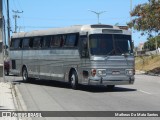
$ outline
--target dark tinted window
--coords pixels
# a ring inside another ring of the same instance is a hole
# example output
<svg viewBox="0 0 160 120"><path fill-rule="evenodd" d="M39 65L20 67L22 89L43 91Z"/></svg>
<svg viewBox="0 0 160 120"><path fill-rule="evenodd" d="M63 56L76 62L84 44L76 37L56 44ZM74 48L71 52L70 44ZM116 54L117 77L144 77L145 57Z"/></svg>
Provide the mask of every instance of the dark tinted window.
<svg viewBox="0 0 160 120"><path fill-rule="evenodd" d="M13 49L17 49L21 48L21 39L13 39L11 45L12 50Z"/></svg>
<svg viewBox="0 0 160 120"><path fill-rule="evenodd" d="M60 47L61 45L61 36L59 35L57 36L52 36L51 39L51 44L50 42L51 47Z"/></svg>
<svg viewBox="0 0 160 120"><path fill-rule="evenodd" d="M33 39L33 48L40 48L41 46L41 40L43 40L39 37L37 37Z"/></svg>
<svg viewBox="0 0 160 120"><path fill-rule="evenodd" d="M66 37L65 45L63 46L69 47L73 47L77 46L77 35L75 34L70 34L66 36Z"/></svg>
<svg viewBox="0 0 160 120"><path fill-rule="evenodd" d="M131 36L127 35L114 35L115 45L115 49L118 55L119 54L124 54L129 53L133 53L131 46Z"/></svg>
<svg viewBox="0 0 160 120"><path fill-rule="evenodd" d="M92 56L93 55L106 55L110 53L113 49L113 40L112 35L107 34L109 35L97 34L93 34L95 35L90 35L90 41L89 39L90 44L90 48Z"/></svg>
<svg viewBox="0 0 160 120"><path fill-rule="evenodd" d="M88 49L88 45L87 36L85 34L84 36L80 36L80 41L79 39L80 43L80 49L81 57L83 58L87 58L89 56L88 52L89 54Z"/></svg>
<svg viewBox="0 0 160 120"><path fill-rule="evenodd" d="M50 47L51 37L52 36L46 36L43 38L43 42L42 47L45 48L49 48Z"/></svg>
<svg viewBox="0 0 160 120"><path fill-rule="evenodd" d="M129 54L133 53L133 51L131 47L131 37L130 35L126 35L110 34L93 34L95 35L90 35L90 41L89 39L90 47L90 51L92 55L118 55Z"/></svg>
<svg viewBox="0 0 160 120"><path fill-rule="evenodd" d="M24 38L23 41L23 45L22 43L23 47L24 48L29 48L30 46L30 39L28 38Z"/></svg>

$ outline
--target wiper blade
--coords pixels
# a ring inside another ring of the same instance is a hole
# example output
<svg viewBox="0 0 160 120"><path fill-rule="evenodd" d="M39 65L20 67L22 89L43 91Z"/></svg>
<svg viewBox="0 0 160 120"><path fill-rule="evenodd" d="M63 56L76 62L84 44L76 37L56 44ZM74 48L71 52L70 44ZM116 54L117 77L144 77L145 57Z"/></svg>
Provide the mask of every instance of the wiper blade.
<svg viewBox="0 0 160 120"><path fill-rule="evenodd" d="M119 54L123 54L123 50L119 47L117 47L117 50L121 53Z"/></svg>
<svg viewBox="0 0 160 120"><path fill-rule="evenodd" d="M110 55L114 52L116 52L116 50L114 48L113 50L109 52L106 56Z"/></svg>

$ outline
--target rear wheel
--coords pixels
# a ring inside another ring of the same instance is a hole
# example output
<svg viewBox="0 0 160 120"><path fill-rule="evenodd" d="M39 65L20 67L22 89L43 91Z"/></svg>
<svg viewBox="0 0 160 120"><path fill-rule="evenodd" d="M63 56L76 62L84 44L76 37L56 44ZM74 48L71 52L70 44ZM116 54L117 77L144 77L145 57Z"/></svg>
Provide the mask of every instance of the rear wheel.
<svg viewBox="0 0 160 120"><path fill-rule="evenodd" d="M28 82L29 82L28 72L26 67L24 67L22 71L22 75L23 81Z"/></svg>
<svg viewBox="0 0 160 120"><path fill-rule="evenodd" d="M76 72L74 71L73 70L70 76L70 83L72 88L76 90L78 87L78 76Z"/></svg>
<svg viewBox="0 0 160 120"><path fill-rule="evenodd" d="M4 74L7 76L9 76L9 70L4 69Z"/></svg>

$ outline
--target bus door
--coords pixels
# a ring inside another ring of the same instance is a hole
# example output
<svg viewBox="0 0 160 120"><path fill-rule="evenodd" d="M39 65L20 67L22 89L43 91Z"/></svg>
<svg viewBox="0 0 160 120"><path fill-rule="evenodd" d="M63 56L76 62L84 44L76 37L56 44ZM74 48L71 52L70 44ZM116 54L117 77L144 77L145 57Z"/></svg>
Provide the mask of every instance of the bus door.
<svg viewBox="0 0 160 120"><path fill-rule="evenodd" d="M81 70L80 70L82 74L81 79L82 80L84 80L86 76L87 78L88 76L88 71L86 67L87 65L88 62L89 64L89 58L88 43L88 39L87 35L81 35L80 38L79 42L80 40L80 48L78 49L80 49L81 63Z"/></svg>

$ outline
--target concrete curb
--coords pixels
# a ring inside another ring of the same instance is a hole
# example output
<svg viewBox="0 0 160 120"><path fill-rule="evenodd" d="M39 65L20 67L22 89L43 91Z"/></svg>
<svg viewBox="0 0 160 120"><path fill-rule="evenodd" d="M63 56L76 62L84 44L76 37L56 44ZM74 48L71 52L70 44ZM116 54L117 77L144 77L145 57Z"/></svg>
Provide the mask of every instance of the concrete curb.
<svg viewBox="0 0 160 120"><path fill-rule="evenodd" d="M17 111L27 111L27 107L20 92L18 88L15 84L12 83L11 85L12 89L12 93L13 97L14 100L13 100ZM17 118L20 120L32 120L32 118Z"/></svg>
<svg viewBox="0 0 160 120"><path fill-rule="evenodd" d="M137 70L136 73L136 75L143 75L141 74L145 75L156 76L160 77L160 74L157 74L149 72L141 71Z"/></svg>
<svg viewBox="0 0 160 120"><path fill-rule="evenodd" d="M160 74L150 73L144 73L147 74L145 75L156 76L160 77Z"/></svg>
<svg viewBox="0 0 160 120"><path fill-rule="evenodd" d="M13 97L16 105L16 109L19 111L27 111L27 108L21 94L19 90L16 85L15 86L12 82L11 86L12 84L12 89L13 95L15 97Z"/></svg>

